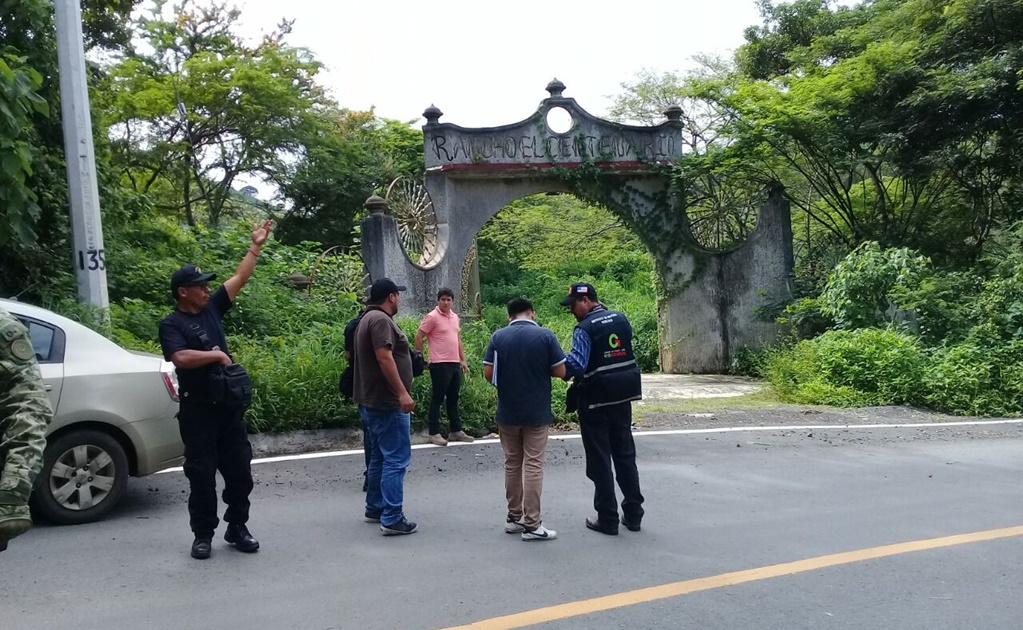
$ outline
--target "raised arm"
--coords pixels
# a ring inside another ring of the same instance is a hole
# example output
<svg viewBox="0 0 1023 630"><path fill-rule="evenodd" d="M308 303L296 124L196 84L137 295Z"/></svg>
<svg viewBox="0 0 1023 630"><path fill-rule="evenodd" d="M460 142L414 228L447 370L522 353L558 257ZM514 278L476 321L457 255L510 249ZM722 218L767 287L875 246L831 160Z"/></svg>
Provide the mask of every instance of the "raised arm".
<svg viewBox="0 0 1023 630"><path fill-rule="evenodd" d="M270 234L272 222L268 220L262 224L254 226L252 232L252 243L233 275L224 282L225 289L232 302L250 278L254 270L263 245Z"/></svg>

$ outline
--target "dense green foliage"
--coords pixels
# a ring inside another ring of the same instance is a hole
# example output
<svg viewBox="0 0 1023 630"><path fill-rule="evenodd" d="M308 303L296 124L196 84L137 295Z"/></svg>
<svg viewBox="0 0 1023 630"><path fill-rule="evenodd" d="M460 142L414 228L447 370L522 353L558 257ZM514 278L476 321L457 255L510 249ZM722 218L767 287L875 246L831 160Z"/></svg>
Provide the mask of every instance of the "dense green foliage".
<svg viewBox="0 0 1023 630"><path fill-rule="evenodd" d="M795 402L850 406L914 404L920 402L919 376L925 363L925 358L915 339L908 335L890 330L857 329L830 331L814 339L799 343L793 349L781 353L771 361L767 373L781 398Z"/></svg>
<svg viewBox="0 0 1023 630"><path fill-rule="evenodd" d="M745 358L739 369L768 376L782 397L796 402L847 405L904 404L921 405L956 414L1017 415L1023 411L1023 225L993 238L997 257L981 261L988 270L969 273L935 270L930 261L903 249L882 250L870 242L849 255L832 273L821 296L790 306L783 321L790 324L794 338L806 329L800 325L814 311L831 331L755 358Z"/></svg>

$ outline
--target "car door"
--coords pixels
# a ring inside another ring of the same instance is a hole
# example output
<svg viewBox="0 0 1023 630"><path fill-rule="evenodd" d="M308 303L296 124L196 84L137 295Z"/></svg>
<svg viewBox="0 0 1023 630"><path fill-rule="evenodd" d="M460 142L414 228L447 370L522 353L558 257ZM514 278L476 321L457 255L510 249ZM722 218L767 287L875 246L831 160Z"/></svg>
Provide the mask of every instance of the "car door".
<svg viewBox="0 0 1023 630"><path fill-rule="evenodd" d="M31 344L35 353L51 405L55 415L57 410L62 389L64 373L64 356L66 337L63 330L53 325L36 319L21 315L15 315L28 330Z"/></svg>

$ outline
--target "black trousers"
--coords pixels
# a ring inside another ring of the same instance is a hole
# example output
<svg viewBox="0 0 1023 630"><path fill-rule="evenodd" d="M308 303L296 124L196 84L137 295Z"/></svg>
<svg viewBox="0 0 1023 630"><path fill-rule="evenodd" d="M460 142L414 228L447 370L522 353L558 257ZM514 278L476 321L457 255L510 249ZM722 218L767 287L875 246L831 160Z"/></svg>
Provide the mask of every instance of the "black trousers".
<svg viewBox="0 0 1023 630"><path fill-rule="evenodd" d="M432 387L432 395L428 413L429 431L431 435L440 433L440 409L446 398L446 408L451 432L461 431L462 427L458 409L459 395L462 378L461 363L432 363L429 365Z"/></svg>
<svg viewBox="0 0 1023 630"><path fill-rule="evenodd" d="M631 428L632 406L630 402L594 409L585 408L586 400L580 400L579 417L582 441L586 456L586 475L595 485L594 504L600 524L618 527L618 504L615 491L615 477L612 471L612 462L623 497L621 506L624 518L638 523L644 515L643 503L636 460L636 450Z"/></svg>
<svg viewBox="0 0 1023 630"><path fill-rule="evenodd" d="M223 517L227 523L242 524L248 521L250 505L249 496L254 486L251 471L252 450L243 419L244 409L231 409L218 405L181 402L178 416L179 428L185 448L184 471L190 485L188 504L191 529L196 537L211 538L219 522L217 516L216 473L219 469L224 480L223 501L228 505Z"/></svg>

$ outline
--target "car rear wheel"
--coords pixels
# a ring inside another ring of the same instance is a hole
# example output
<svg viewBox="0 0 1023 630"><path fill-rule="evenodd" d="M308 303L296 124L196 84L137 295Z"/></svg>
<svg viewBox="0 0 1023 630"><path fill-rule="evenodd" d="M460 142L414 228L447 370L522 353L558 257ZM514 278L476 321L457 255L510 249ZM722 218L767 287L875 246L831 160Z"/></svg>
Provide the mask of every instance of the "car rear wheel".
<svg viewBox="0 0 1023 630"><path fill-rule="evenodd" d="M114 438L100 431L82 430L66 434L47 444L44 454L43 465L32 496L33 507L46 519L57 524L77 524L95 521L107 514L123 496L129 474L127 457L121 444Z"/></svg>

